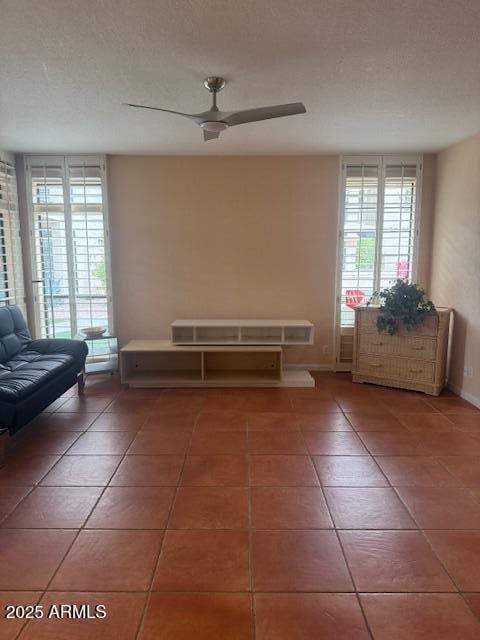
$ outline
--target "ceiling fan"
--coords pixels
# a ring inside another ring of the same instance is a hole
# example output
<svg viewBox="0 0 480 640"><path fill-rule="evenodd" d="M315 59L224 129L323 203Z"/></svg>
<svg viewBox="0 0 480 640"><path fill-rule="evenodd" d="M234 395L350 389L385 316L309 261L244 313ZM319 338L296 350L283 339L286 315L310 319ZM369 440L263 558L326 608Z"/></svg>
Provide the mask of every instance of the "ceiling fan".
<svg viewBox="0 0 480 640"><path fill-rule="evenodd" d="M205 141L218 138L221 132L232 126L275 118L306 113L305 105L300 102L256 108L239 111L224 112L219 110L217 103L217 94L225 87L225 79L217 76L210 76L204 80L204 87L213 94L213 100L211 108L207 111L196 114L189 114L168 109L128 103L123 103L127 106L138 108L155 110L183 116L193 121L202 127Z"/></svg>

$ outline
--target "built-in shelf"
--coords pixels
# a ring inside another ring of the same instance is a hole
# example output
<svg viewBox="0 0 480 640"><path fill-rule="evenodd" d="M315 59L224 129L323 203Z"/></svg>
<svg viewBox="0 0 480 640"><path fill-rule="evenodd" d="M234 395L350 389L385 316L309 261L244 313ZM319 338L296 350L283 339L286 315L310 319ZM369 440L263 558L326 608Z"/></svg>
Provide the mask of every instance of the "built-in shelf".
<svg viewBox="0 0 480 640"><path fill-rule="evenodd" d="M175 320L171 326L172 343L179 345L197 344L238 345L246 344L257 345L308 345L313 344L314 330L313 324L306 320L256 320L252 319L246 320L196 319L188 320Z"/></svg>
<svg viewBox="0 0 480 640"><path fill-rule="evenodd" d="M120 353L120 366L122 382L132 387L229 387L242 386L249 387L290 386L309 387L314 386L314 380L307 371L282 371L282 348L277 345L258 346L254 345L196 345L180 346L164 340L133 340L123 347Z"/></svg>

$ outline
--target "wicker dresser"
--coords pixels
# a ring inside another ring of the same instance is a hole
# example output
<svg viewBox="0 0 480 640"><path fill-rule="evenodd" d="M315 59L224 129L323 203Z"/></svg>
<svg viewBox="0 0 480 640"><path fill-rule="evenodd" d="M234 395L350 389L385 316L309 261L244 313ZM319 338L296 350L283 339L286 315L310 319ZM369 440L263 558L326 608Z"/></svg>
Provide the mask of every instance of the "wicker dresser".
<svg viewBox="0 0 480 640"><path fill-rule="evenodd" d="M427 315L422 325L411 331L402 328L396 335L392 336L385 332L379 334L376 327L378 308L361 306L355 308L355 332L352 376L354 382L364 382L419 391L432 395L439 395L446 382L450 327L453 316L452 309L437 309L437 313Z"/></svg>

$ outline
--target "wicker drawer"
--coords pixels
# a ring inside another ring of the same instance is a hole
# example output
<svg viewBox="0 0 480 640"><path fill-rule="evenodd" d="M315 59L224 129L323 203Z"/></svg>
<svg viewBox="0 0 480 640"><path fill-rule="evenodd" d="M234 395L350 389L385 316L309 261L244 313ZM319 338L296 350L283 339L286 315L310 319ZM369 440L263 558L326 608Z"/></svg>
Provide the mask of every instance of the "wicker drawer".
<svg viewBox="0 0 480 640"><path fill-rule="evenodd" d="M436 336L438 332L438 316L435 314L428 314L425 318L423 323L411 331L401 328L398 332L397 336ZM374 309L364 309L359 315L360 329L364 331L377 331L376 326L376 322L378 315L378 311Z"/></svg>
<svg viewBox="0 0 480 640"><path fill-rule="evenodd" d="M372 356L360 354L358 358L357 367L358 373L370 376L414 381L433 382L435 370L435 363L416 359L384 356Z"/></svg>
<svg viewBox="0 0 480 640"><path fill-rule="evenodd" d="M391 355L417 358L417 360L434 361L436 356L436 350L437 342L436 338L430 337L417 337L391 336L387 334L369 333L365 332L360 334L359 339L359 350L361 354L374 355Z"/></svg>

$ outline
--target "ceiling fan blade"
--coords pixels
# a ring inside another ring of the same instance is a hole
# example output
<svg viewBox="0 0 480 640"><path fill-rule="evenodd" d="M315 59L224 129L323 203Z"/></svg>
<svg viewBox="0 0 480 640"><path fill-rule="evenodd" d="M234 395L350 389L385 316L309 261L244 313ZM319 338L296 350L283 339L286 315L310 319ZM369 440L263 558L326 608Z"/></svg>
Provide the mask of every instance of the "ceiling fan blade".
<svg viewBox="0 0 480 640"><path fill-rule="evenodd" d="M205 129L203 129L203 131L204 141L208 141L210 140L219 138L220 132L214 132L208 131Z"/></svg>
<svg viewBox="0 0 480 640"><path fill-rule="evenodd" d="M193 114L189 114L172 110L143 105L139 105L130 103L121 103L126 106L137 108L146 109L164 112L182 116L193 120L199 124L204 120L197 115Z"/></svg>
<svg viewBox="0 0 480 640"><path fill-rule="evenodd" d="M234 112L230 112L226 118L222 118L228 125L229 127L241 124L299 114L306 113L306 107L300 102L287 104L270 106Z"/></svg>

